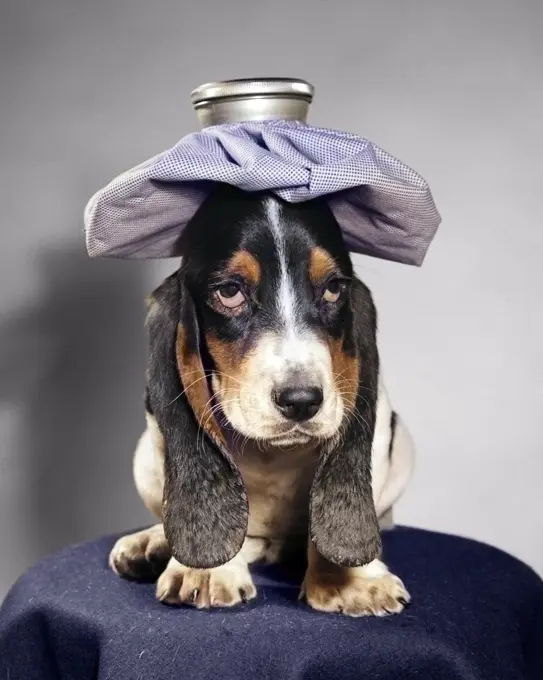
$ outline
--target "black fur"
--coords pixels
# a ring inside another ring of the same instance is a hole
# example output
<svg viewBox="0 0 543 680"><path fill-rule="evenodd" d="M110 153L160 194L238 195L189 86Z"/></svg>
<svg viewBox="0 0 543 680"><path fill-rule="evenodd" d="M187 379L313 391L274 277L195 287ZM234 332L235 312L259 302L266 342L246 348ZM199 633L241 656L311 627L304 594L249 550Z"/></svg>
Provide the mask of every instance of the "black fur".
<svg viewBox="0 0 543 680"><path fill-rule="evenodd" d="M244 486L237 468L226 451L205 432L199 431L196 419L181 386L175 350L178 325L180 320L193 345L192 350L198 351L198 329L191 300L177 273L168 278L155 292L148 320L149 338L148 396L151 408L165 441L165 481L163 515L165 533L174 557L184 565L196 568L210 568L224 563L235 556L242 546L246 533L248 517L248 505Z"/></svg>
<svg viewBox="0 0 543 680"><path fill-rule="evenodd" d="M144 399L144 404L145 410L149 415L153 415L148 387L146 387Z"/></svg>
<svg viewBox="0 0 543 680"><path fill-rule="evenodd" d="M393 450L396 431L397 421L397 413L393 410L391 414L390 425L390 438L388 456L390 460Z"/></svg>

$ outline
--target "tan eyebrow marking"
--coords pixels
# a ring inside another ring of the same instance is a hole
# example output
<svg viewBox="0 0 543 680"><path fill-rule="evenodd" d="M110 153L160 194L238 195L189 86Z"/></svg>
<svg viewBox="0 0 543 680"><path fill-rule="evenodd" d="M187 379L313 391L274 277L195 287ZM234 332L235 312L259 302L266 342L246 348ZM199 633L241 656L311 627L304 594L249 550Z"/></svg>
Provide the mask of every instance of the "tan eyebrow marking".
<svg viewBox="0 0 543 680"><path fill-rule="evenodd" d="M327 251L320 247L316 247L311 250L309 269L309 275L311 282L315 285L322 283L329 275L337 270L337 266L332 256Z"/></svg>
<svg viewBox="0 0 543 680"><path fill-rule="evenodd" d="M226 265L226 272L232 274L239 274L246 280L255 287L259 284L261 276L261 268L259 263L252 254L245 250L237 251Z"/></svg>

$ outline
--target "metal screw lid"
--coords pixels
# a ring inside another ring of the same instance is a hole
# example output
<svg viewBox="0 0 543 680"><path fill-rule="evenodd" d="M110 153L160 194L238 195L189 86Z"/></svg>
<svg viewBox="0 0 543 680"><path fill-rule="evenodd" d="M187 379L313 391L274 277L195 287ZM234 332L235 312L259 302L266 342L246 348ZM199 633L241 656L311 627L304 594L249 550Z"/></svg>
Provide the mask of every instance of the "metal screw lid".
<svg viewBox="0 0 543 680"><path fill-rule="evenodd" d="M310 104L314 94L314 87L305 80L289 78L257 78L232 80L202 84L191 93L191 102L203 127L225 123L278 119L287 119L305 122Z"/></svg>

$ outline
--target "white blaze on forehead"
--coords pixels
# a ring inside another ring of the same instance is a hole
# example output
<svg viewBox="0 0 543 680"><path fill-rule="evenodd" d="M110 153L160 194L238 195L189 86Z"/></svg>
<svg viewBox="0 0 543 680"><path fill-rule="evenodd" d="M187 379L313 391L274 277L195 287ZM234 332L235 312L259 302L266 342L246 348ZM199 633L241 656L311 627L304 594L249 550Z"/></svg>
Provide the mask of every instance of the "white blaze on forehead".
<svg viewBox="0 0 543 680"><path fill-rule="evenodd" d="M296 297L295 283L288 269L286 224L282 215L282 206L277 200L270 198L265 201L265 208L277 256L279 273L278 289L276 293L278 319L281 324L280 330L262 341L260 345L261 353L259 357L259 364L262 375L268 372L273 384L281 384L294 374L300 372L300 378L326 386L331 385L331 361L328 348L316 334L304 324Z"/></svg>
<svg viewBox="0 0 543 680"><path fill-rule="evenodd" d="M285 329L289 335L294 334L297 326L296 319L296 302L293 282L288 272L287 261L287 253L284 229L284 225L281 221L281 205L275 198L268 198L265 204L265 208L269 221L277 253L280 274L278 296L277 295L279 315L285 325Z"/></svg>

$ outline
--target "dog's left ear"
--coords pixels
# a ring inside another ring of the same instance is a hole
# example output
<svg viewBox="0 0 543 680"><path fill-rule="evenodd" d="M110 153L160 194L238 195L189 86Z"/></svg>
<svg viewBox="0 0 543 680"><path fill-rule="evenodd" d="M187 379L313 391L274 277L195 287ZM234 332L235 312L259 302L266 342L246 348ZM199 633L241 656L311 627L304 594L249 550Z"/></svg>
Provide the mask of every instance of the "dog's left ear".
<svg viewBox="0 0 543 680"><path fill-rule="evenodd" d="M247 494L238 468L225 447L221 430L213 416L213 408L207 375L202 360L201 341L196 311L190 294L184 283L182 275L179 271L167 279L151 296L147 321L149 336L149 357L147 391L149 405L165 442L165 477L163 507L164 530L173 556L183 565L194 568L211 568L223 564L234 557L241 548L246 534L248 518Z"/></svg>
<svg viewBox="0 0 543 680"><path fill-rule="evenodd" d="M310 536L319 554L334 564L347 567L362 566L380 557L382 545L372 492L371 457L375 426L378 391L379 362L376 339L376 311L369 290L356 278L353 282L351 297L351 314L346 326L342 348L343 358L353 373L353 387L357 394L353 409L345 416L347 422L339 443L323 449L312 487L310 505Z"/></svg>

